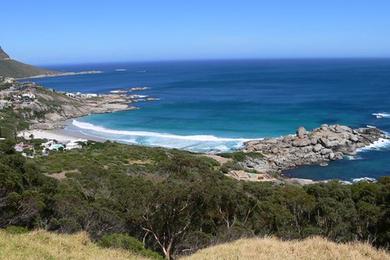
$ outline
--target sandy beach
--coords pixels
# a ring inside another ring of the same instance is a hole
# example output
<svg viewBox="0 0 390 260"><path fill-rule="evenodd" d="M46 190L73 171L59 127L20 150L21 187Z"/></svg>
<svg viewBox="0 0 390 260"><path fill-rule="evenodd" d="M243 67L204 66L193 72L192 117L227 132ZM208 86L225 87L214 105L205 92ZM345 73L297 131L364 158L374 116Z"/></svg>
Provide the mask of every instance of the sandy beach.
<svg viewBox="0 0 390 260"><path fill-rule="evenodd" d="M81 138L79 138L66 134L60 133L59 130L25 130L27 131L23 131L18 134L19 137L24 137L25 139L29 139L32 134L34 138L41 139L52 139L56 140L60 142L67 142L76 140Z"/></svg>
<svg viewBox="0 0 390 260"><path fill-rule="evenodd" d="M51 140L52 139L65 143L72 141L74 141L80 139L84 139L92 141L101 142L107 141L107 139L95 137L89 135L85 135L79 132L75 132L68 130L59 128L57 129L45 130L37 129L25 130L18 133L19 138L20 137L24 137L26 139L30 139L31 134L32 135L36 138L41 139L47 139ZM69 121L65 124L70 124L71 122Z"/></svg>

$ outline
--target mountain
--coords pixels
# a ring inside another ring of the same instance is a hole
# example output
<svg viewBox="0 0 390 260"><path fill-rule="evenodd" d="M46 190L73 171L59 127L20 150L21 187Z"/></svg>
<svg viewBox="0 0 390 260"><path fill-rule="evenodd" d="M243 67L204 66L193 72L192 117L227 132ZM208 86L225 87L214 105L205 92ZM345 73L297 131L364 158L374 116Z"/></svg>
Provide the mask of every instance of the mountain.
<svg viewBox="0 0 390 260"><path fill-rule="evenodd" d="M0 46L0 60L9 60L10 58L8 54L4 52L2 48Z"/></svg>
<svg viewBox="0 0 390 260"><path fill-rule="evenodd" d="M36 76L41 75L54 75L58 73L59 72L51 71L46 69L40 68L30 65L14 60L0 47L0 76L10 77L15 78L20 78Z"/></svg>

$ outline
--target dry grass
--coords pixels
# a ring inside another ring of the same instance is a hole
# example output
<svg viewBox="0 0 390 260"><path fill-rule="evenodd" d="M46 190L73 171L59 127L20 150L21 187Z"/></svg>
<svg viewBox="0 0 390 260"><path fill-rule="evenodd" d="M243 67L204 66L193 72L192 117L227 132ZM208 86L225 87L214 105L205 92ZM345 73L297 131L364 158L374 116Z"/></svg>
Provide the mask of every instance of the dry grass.
<svg viewBox="0 0 390 260"><path fill-rule="evenodd" d="M31 260L40 259L102 259L147 259L122 250L104 249L99 247L91 241L86 233L80 233L73 235L68 235L52 233L40 230L22 234L10 234L0 229L0 259L15 260L27 259Z"/></svg>
<svg viewBox="0 0 390 260"><path fill-rule="evenodd" d="M274 238L252 239L243 239L230 243L214 246L200 251L191 256L182 258L186 260L209 259L233 260L244 259L270 259L274 260L305 259L322 260L326 259L339 260L349 259L354 260L366 259L381 260L390 259L390 255L384 251L377 250L367 244L358 243L340 244L334 243L318 237L299 241L281 241ZM10 234L0 229L0 259L14 260L27 259L37 260L38 259L108 259L147 259L122 250L112 249L104 249L91 242L86 233L80 233L73 235L68 235L52 233L40 230L22 234Z"/></svg>
<svg viewBox="0 0 390 260"><path fill-rule="evenodd" d="M186 260L211 259L222 259L226 260L249 259L276 260L281 259L285 260L292 259L305 259L326 260L324 259L341 260L347 259L355 260L366 259L383 260L390 259L390 255L384 251L377 250L367 244L359 243L337 244L318 237L299 241L281 241L275 238L253 239L242 239L231 243L223 244L204 249L188 257L181 258Z"/></svg>

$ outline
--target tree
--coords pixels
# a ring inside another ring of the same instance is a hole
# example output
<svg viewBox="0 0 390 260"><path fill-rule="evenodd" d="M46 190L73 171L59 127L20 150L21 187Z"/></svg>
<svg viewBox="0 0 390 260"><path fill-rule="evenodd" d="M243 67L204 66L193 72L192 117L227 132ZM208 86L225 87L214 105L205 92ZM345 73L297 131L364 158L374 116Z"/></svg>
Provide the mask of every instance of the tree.
<svg viewBox="0 0 390 260"><path fill-rule="evenodd" d="M202 200L197 191L197 189L190 184L183 185L182 183L166 181L154 185L151 194L143 194L149 199L142 199L138 205L143 213L137 221L144 232L144 240L150 235L160 248L167 259L172 259L176 248L177 242L181 240L191 229L196 215L201 213L197 210L201 209Z"/></svg>

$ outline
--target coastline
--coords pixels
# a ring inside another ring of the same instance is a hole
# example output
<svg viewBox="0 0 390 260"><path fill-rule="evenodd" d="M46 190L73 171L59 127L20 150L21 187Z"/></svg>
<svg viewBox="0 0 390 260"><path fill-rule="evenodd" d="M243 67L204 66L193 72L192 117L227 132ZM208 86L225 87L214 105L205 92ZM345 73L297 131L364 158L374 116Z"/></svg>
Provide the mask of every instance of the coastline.
<svg viewBox="0 0 390 260"><path fill-rule="evenodd" d="M9 95L19 95L24 92L28 92L28 101L22 99L14 104L14 109L19 110L28 108L35 112L30 115L30 130L23 131L18 134L27 138L32 134L35 138L46 139L55 139L61 142L69 142L80 139L103 142L108 140L126 144L135 144L143 146L173 148L190 151L200 154L217 154L227 152L244 152L244 159L238 163L242 171L235 171L230 168L231 177L252 181L259 181L276 176L280 179L284 180L288 179L292 182L297 179L300 184L308 184L318 182L308 179L291 178L282 174L287 170L307 165L326 164L331 161L339 160L357 153L377 146L380 139L385 138L388 142L390 137L377 128L370 126L363 128L354 129L341 125L322 125L311 132L302 127L298 129L296 135L287 135L276 138L254 139L233 138L221 138L211 135L179 135L155 132L107 129L100 127L93 128L93 125L87 127L76 124L72 128L73 120L92 114L110 113L127 110L136 109L131 103L137 102L135 95L124 94L122 90L115 90L108 94L90 94L57 92L43 88L33 83L24 83L14 82L15 89L5 93ZM239 145L227 144L223 142L236 142L240 139ZM192 142L203 143L199 146L193 147ZM124 136L124 139L115 139L114 135ZM103 136L93 134L97 133L104 132ZM134 90L142 90L145 88L134 88ZM254 153L259 156L250 157ZM212 148L219 144L219 148ZM94 130L90 134L88 130ZM257 176L251 176L256 172ZM40 114L38 118L35 113Z"/></svg>
<svg viewBox="0 0 390 260"><path fill-rule="evenodd" d="M44 74L27 77L17 78L15 79L18 80L35 79L42 78L59 77L66 76L85 75L94 74L98 74L105 73L102 71L96 70L92 70L90 71L71 72L61 72L50 74Z"/></svg>
<svg viewBox="0 0 390 260"><path fill-rule="evenodd" d="M54 139L60 142L72 142L81 139L98 142L115 141L115 140L108 138L94 136L90 134L85 134L80 131L72 130L72 126L73 120L77 120L78 117L64 121L61 127L57 127L52 129L36 129L26 130L19 133L19 136L22 136L28 139L31 134L36 138L43 139ZM308 185L318 183L325 183L334 179L319 180L306 178L299 178L285 175L284 172L288 169L278 171L278 177L274 178L272 172L264 171L258 171L256 179L241 178L236 174L232 171L225 175L239 180L254 181L269 181L279 183L281 182L296 185ZM357 154L372 149L377 149L377 145L381 146L384 140L380 139L371 143L367 143L366 146L361 147L353 152ZM217 154L210 152L197 152L201 155L204 155L211 158L218 157L225 160L221 161L217 160L221 166L226 163L225 159ZM359 179L366 179L372 182L372 178L361 177L363 178L347 180L339 180L345 184L351 184ZM243 162L245 170L241 172L245 174L250 174L248 167L248 161ZM308 164L301 164L303 165L296 164L293 168L298 168ZM248 142L262 142L263 140L254 139ZM390 139L385 139L387 145L390 141ZM129 145L129 143L117 141L117 142ZM344 157L337 160L346 159ZM249 161L252 163L255 161L251 160ZM234 150L229 152L234 153ZM329 162L334 160L328 160ZM317 163L313 163L314 166ZM139 145L143 144L136 144Z"/></svg>
<svg viewBox="0 0 390 260"><path fill-rule="evenodd" d="M85 139L91 141L100 142L104 142L110 140L107 139L85 135L79 132L73 132L65 129L66 126L71 124L72 119L63 122L62 127L59 127L51 129L31 129L18 132L18 136L27 139L29 139L30 134L34 136L34 138L41 139L52 139L56 140L60 142L69 142L74 141L80 139Z"/></svg>

